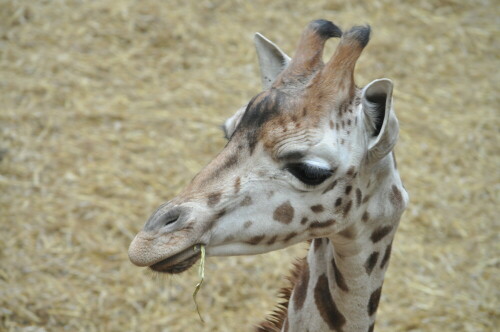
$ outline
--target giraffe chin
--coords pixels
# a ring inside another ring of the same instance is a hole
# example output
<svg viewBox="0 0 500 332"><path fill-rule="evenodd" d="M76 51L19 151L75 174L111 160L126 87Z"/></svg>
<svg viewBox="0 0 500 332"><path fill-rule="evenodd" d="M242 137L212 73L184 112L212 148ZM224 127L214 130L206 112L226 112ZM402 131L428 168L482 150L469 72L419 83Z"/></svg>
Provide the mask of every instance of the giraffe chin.
<svg viewBox="0 0 500 332"><path fill-rule="evenodd" d="M200 259L201 255L200 251L194 251L193 247L191 247L175 255L149 266L150 269L156 272L171 274L178 274L183 272L187 270L195 264L198 259Z"/></svg>

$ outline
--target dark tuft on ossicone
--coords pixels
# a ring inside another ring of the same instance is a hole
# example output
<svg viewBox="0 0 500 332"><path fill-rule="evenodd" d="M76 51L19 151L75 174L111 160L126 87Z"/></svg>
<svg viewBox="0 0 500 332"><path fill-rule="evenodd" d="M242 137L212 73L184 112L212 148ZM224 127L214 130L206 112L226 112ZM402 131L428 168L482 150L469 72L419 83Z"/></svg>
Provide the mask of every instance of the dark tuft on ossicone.
<svg viewBox="0 0 500 332"><path fill-rule="evenodd" d="M367 26L356 26L352 27L349 31L345 33L344 38L354 39L358 41L363 48L368 44L370 38L371 30L370 25L365 25Z"/></svg>
<svg viewBox="0 0 500 332"><path fill-rule="evenodd" d="M324 20L325 19L321 19L311 22L311 27L315 30L317 31L318 35L325 39L331 38L334 37L339 38L342 36L342 32L340 28L330 21Z"/></svg>

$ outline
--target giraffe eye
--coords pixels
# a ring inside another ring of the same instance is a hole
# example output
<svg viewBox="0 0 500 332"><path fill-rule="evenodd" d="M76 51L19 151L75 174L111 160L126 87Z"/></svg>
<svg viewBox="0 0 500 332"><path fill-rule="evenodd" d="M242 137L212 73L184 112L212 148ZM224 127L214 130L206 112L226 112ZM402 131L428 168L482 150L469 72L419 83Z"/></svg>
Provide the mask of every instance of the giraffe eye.
<svg viewBox="0 0 500 332"><path fill-rule="evenodd" d="M333 172L329 169L322 168L304 163L291 163L284 168L302 182L307 185L315 186L320 184L332 175Z"/></svg>

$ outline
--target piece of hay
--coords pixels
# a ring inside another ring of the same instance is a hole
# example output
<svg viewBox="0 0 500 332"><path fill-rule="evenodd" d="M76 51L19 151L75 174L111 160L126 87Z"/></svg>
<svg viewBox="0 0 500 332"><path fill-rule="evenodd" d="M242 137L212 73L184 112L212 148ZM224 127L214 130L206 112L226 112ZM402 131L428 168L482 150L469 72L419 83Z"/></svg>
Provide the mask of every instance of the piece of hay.
<svg viewBox="0 0 500 332"><path fill-rule="evenodd" d="M193 298L196 308L197 312L202 323L204 323L204 321L202 317L196 300L196 296L201 287L202 284L204 280L204 276L205 256L205 246L201 244L199 247L201 251L201 258L199 266L198 272L200 279L199 283L197 284L193 293ZM193 250L197 251L197 246L195 246Z"/></svg>

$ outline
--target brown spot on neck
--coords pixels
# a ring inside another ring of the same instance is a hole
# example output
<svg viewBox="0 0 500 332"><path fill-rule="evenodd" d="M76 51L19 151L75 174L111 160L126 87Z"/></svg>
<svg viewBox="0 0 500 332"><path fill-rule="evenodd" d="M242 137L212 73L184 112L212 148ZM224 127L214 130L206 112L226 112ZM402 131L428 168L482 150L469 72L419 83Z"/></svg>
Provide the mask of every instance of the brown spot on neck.
<svg viewBox="0 0 500 332"><path fill-rule="evenodd" d="M393 206L394 206L397 208L401 208L403 204L402 194L396 185L392 185L392 191L390 195L390 200Z"/></svg>
<svg viewBox="0 0 500 332"><path fill-rule="evenodd" d="M346 186L345 190L345 194L348 195L349 195L352 189L352 187L353 186L349 185L347 186Z"/></svg>
<svg viewBox="0 0 500 332"><path fill-rule="evenodd" d="M348 167L350 168L348 169L346 174L349 176L353 176L355 174L355 170L356 170L355 166L350 166L352 167Z"/></svg>
<svg viewBox="0 0 500 332"><path fill-rule="evenodd" d="M337 264L336 263L335 258L332 258L331 263L334 271L335 279L337 286L342 290L348 293L349 289L341 272L338 268Z"/></svg>
<svg viewBox="0 0 500 332"><path fill-rule="evenodd" d="M373 243L376 243L383 239L386 236L392 231L393 227L393 226L388 225L390 226L381 226L376 229L372 234L370 238Z"/></svg>
<svg viewBox="0 0 500 332"><path fill-rule="evenodd" d="M300 275L297 281L293 290L293 294L292 301L294 305L294 309L297 311L301 310L306 299L310 274L309 271L309 266L306 259Z"/></svg>
<svg viewBox="0 0 500 332"><path fill-rule="evenodd" d="M279 297L282 301L277 304L271 315L269 315L267 319L258 326L257 331L260 332L279 332L282 328L285 323L292 291L295 285L296 285L304 270L306 270L305 266L307 263L306 257L296 261L293 265L290 276L286 278L289 282L289 285L280 289L279 293Z"/></svg>
<svg viewBox="0 0 500 332"><path fill-rule="evenodd" d="M368 202L371 196L370 195L366 195L363 199L362 204L364 204Z"/></svg>
<svg viewBox="0 0 500 332"><path fill-rule="evenodd" d="M319 277L314 289L314 293L315 303L318 310L322 318L332 331L343 332L343 327L346 322L344 315L339 311L331 295L327 277L324 273Z"/></svg>
<svg viewBox="0 0 500 332"><path fill-rule="evenodd" d="M342 203L342 198L339 197L335 202L335 207L339 207Z"/></svg>
<svg viewBox="0 0 500 332"><path fill-rule="evenodd" d="M362 216L362 221L366 223L367 221L368 223L369 217L369 213L366 211L365 211Z"/></svg>
<svg viewBox="0 0 500 332"><path fill-rule="evenodd" d="M356 205L358 208L361 204L362 200L362 193L360 189L358 188L356 188Z"/></svg>
<svg viewBox="0 0 500 332"><path fill-rule="evenodd" d="M380 264L380 268L383 269L386 265L388 262L390 258L392 246L392 241L386 248L385 252Z"/></svg>
<svg viewBox="0 0 500 332"><path fill-rule="evenodd" d="M379 254L379 252L375 251L369 256L364 265L365 269L367 274L370 275L377 262Z"/></svg>
<svg viewBox="0 0 500 332"><path fill-rule="evenodd" d="M382 286L381 286L372 293L369 300L368 307L368 313L370 316L374 314L377 310L381 294L382 288Z"/></svg>
<svg viewBox="0 0 500 332"><path fill-rule="evenodd" d="M351 208L352 204L352 200L349 200L345 205L343 209L343 215L345 218L349 212Z"/></svg>

